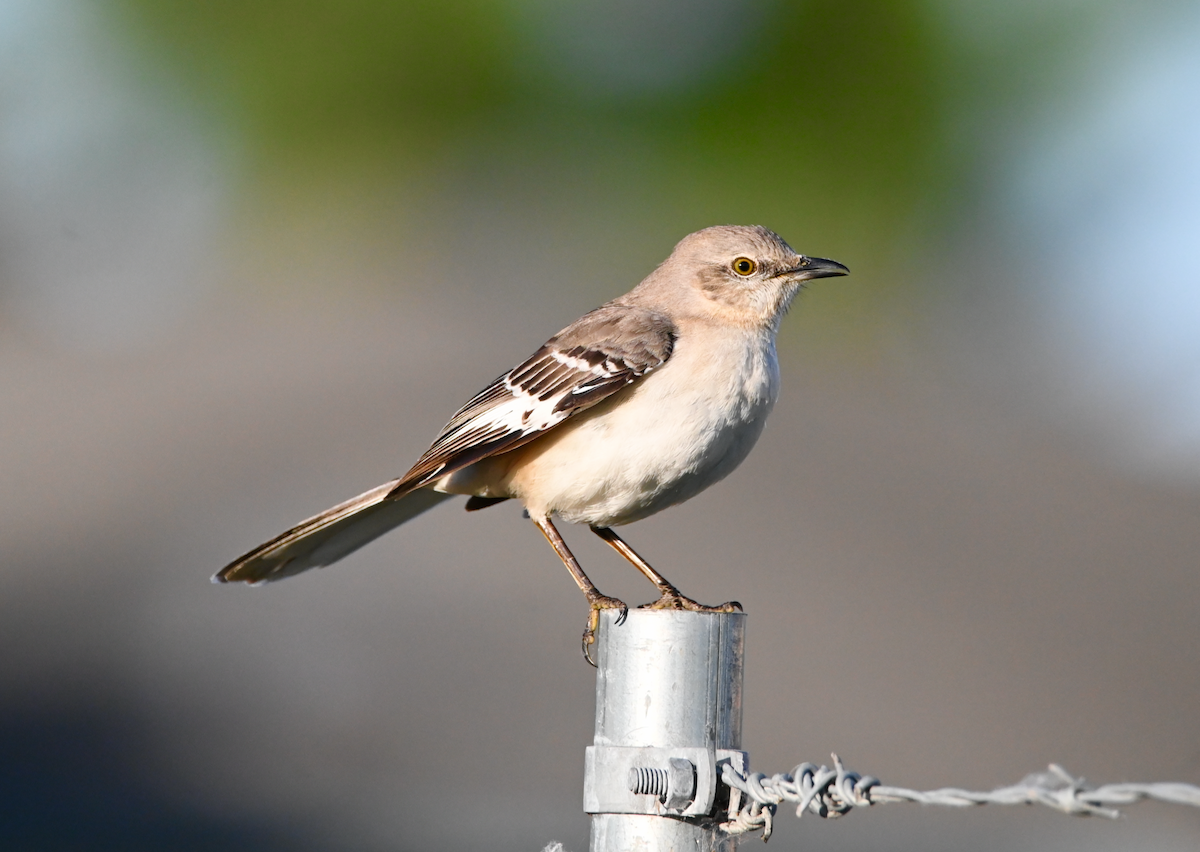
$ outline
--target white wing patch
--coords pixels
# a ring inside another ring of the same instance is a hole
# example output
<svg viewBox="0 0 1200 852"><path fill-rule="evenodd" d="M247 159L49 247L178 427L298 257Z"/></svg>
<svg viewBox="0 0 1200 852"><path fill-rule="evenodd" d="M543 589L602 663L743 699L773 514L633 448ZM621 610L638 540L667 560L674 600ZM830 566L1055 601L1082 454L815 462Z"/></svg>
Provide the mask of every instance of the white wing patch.
<svg viewBox="0 0 1200 852"><path fill-rule="evenodd" d="M581 357L574 356L565 352L558 350L549 350L547 353L550 357L568 368L581 372L590 372L598 376L605 374L605 369L600 366ZM612 364L606 360L605 364ZM611 368L608 372L612 372Z"/></svg>
<svg viewBox="0 0 1200 852"><path fill-rule="evenodd" d="M556 396L543 399L531 393L523 386L514 382L511 373L504 377L503 384L512 397L498 404L484 416L475 421L482 428L484 423L526 433L545 430L566 418L566 412L554 410L560 397ZM559 353L551 353L553 357L558 358Z"/></svg>

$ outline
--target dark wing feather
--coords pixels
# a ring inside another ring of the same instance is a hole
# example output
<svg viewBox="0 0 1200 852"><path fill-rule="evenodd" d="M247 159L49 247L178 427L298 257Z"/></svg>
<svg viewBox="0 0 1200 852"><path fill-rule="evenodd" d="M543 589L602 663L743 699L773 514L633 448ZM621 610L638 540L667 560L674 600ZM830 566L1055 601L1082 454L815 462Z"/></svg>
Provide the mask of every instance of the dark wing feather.
<svg viewBox="0 0 1200 852"><path fill-rule="evenodd" d="M663 314L640 307L610 304L590 312L549 340L531 357L491 383L467 403L450 420L427 451L397 484L390 497L421 487L484 458L515 449L573 415L592 406L664 364L670 356L676 336L675 325Z"/></svg>

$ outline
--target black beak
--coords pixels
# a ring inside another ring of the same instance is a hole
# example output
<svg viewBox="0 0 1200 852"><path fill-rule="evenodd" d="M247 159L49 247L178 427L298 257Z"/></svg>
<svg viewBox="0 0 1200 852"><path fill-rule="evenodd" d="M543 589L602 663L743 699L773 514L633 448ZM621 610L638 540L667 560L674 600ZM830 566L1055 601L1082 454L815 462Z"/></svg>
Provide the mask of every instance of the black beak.
<svg viewBox="0 0 1200 852"><path fill-rule="evenodd" d="M829 259L802 256L799 263L794 267L779 274L795 277L800 280L808 280L829 277L841 276L849 274L849 270L845 265Z"/></svg>

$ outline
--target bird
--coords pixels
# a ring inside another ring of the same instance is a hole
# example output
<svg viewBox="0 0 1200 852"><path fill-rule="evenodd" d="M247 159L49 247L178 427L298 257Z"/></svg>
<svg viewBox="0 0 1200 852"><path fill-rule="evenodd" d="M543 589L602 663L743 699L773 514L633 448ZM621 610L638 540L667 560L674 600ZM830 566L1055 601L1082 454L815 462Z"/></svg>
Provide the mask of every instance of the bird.
<svg viewBox="0 0 1200 852"><path fill-rule="evenodd" d="M587 526L656 585L660 597L645 608L721 612L741 611L737 601L708 607L686 597L612 530L687 500L728 475L744 460L759 437L779 393L780 377L775 342L780 323L798 292L811 280L848 274L848 268L837 261L798 254L778 234L764 227L723 225L704 228L681 239L667 258L631 291L587 313L552 337L527 359L497 378L459 409L407 473L311 517L231 562L211 579L217 583L268 583L336 562L376 538L455 495L466 495L466 511L476 511L510 499L519 500L588 599L589 615L581 644L588 663L602 609L620 610L614 624L622 624L628 609L623 601L600 593L554 526L553 518Z"/></svg>

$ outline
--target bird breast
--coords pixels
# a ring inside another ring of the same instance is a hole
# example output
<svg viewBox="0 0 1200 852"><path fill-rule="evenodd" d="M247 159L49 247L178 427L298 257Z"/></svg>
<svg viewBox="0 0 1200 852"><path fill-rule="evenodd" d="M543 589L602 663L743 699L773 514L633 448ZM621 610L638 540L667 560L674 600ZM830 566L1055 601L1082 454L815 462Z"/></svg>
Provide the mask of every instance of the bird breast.
<svg viewBox="0 0 1200 852"><path fill-rule="evenodd" d="M532 514L556 514L568 521L602 527L630 523L686 500L727 475L744 459L757 440L778 393L779 375L772 334L764 332L709 327L700 335L681 335L668 362L644 379L564 423L519 450L496 459L495 470L503 480L487 490L520 498Z"/></svg>

